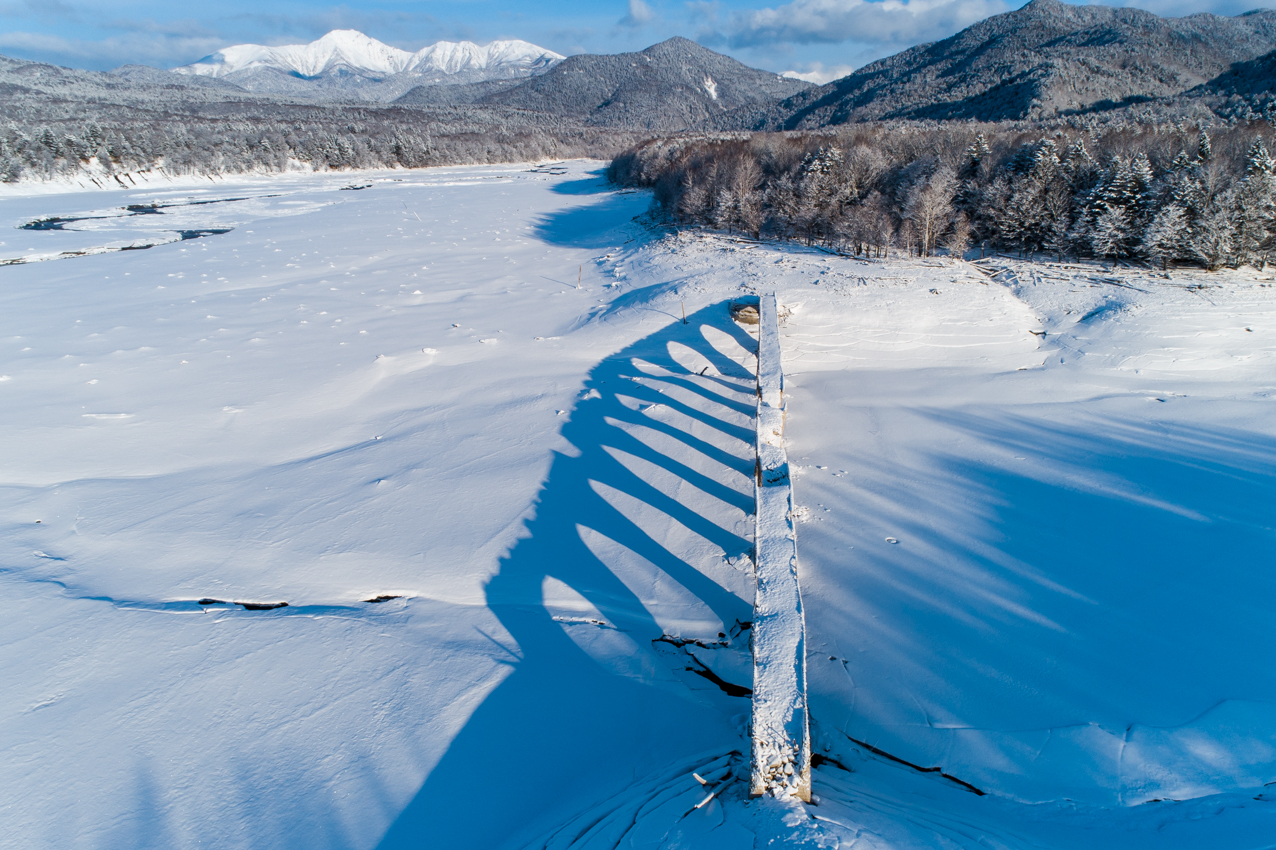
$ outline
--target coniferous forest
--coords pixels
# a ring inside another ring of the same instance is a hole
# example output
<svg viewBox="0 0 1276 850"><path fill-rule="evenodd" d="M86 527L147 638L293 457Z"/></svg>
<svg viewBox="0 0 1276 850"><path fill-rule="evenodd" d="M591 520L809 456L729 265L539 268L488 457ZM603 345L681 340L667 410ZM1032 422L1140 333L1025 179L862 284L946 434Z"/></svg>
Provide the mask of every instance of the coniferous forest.
<svg viewBox="0 0 1276 850"><path fill-rule="evenodd" d="M427 166L529 161L578 157L607 157L641 137L635 133L591 127L516 113L460 109L422 110L397 108L309 107L287 104L274 107L274 115L261 108L229 117L125 115L121 121L104 114L99 121L13 121L0 132L0 182L47 179L85 173L113 180L113 175L155 170L171 175L214 175L284 171L295 168L320 170Z"/></svg>
<svg viewBox="0 0 1276 850"><path fill-rule="evenodd" d="M858 124L819 133L759 134L741 138L649 140L624 152L613 161L608 175L619 185L653 188L655 208L676 223L701 225L761 237L790 239L862 256L962 254L969 250L1015 252L1028 257L1089 258L1148 263L1160 269L1187 263L1213 269L1268 262L1276 249L1276 167L1270 154L1272 129L1266 122L1243 122L1206 128L1177 125L1125 125L1090 131L1036 131L993 125Z"/></svg>

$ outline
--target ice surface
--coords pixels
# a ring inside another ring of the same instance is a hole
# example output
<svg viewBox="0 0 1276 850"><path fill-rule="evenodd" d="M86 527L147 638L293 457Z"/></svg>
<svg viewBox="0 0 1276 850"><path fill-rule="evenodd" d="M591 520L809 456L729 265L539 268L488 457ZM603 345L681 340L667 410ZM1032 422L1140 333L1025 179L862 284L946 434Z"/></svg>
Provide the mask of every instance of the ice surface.
<svg viewBox="0 0 1276 850"><path fill-rule="evenodd" d="M1272 632L1276 299L1265 274L1148 273L1024 264L863 263L803 249L653 229L636 220L649 198L607 189L593 164L571 163L561 175L505 166L357 175L313 175L2 196L0 256L47 255L219 224L230 232L153 247L0 268L0 635L5 688L0 689L0 835L16 847L418 847L655 846L1260 848L1272 844L1276 680L1262 653ZM798 506L817 806L747 799L746 685L752 595L753 341L728 315L727 301L766 288L793 310L782 324L788 448ZM225 201L47 231L15 229L32 220L189 199Z"/></svg>

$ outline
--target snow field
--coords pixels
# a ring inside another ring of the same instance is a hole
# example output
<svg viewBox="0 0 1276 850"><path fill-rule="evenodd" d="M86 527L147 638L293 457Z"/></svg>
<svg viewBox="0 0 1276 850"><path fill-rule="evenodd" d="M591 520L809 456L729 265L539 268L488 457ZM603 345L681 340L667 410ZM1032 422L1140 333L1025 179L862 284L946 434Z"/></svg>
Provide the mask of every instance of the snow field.
<svg viewBox="0 0 1276 850"><path fill-rule="evenodd" d="M639 272L708 298L724 278L752 290L772 287L792 313L784 325L788 449L799 500L802 581L808 631L808 675L815 751L868 777L847 776L826 762L814 772L815 813L883 846L973 846L1002 834L1005 846L1261 846L1274 827L1263 786L1273 780L1272 681L1254 652L1271 626L1270 583L1273 444L1270 413L1276 310L1268 275L1177 272L1169 278L1144 273L1022 264L870 263L684 233ZM877 782L911 772L910 790L894 798ZM868 796L882 803L871 815L839 806ZM919 767L941 769L950 779L878 757L870 747ZM826 797L820 784L855 789Z"/></svg>
<svg viewBox="0 0 1276 850"><path fill-rule="evenodd" d="M588 322L614 269L602 256L647 198L599 194L600 182L577 166L564 178L507 168L383 175L368 191L341 191L350 178L314 177L300 199L320 204L299 217L235 217L233 232L174 246L8 267L3 287L3 554L6 691L5 831L26 846L194 846L214 832L221 846L376 846L395 819L422 811L432 835L455 846L493 846L576 815L582 792L617 793L632 771L654 770L703 747L740 740L730 719L744 703L695 673L686 646L650 643L665 630L712 644L702 654L748 657L717 637L748 616L748 469L733 486L722 468L749 458L748 372L739 338L693 325L634 354L583 429L617 434L616 447L591 446L591 464L610 458L610 477L567 476L567 506L587 487L607 523L574 513L552 519L575 537L569 561L543 566L536 540L517 549L554 456L579 452L561 432L591 370L625 338L639 339L671 323L663 314L615 328ZM564 569L581 569L591 550L623 569L643 601L609 570L592 585L572 574L602 617L641 622L648 669L625 679L633 650L594 640L620 631L559 618ZM103 193L42 198L41 215L64 215L155 199ZM718 525L676 503L706 490L722 507ZM684 471L663 458L690 431L698 448ZM619 773L578 770L604 751L624 767ZM494 764L510 766L511 786L493 786ZM521 552L514 575L497 580L511 551ZM507 802L507 816L489 816L491 794ZM33 205L20 199L9 219L26 221ZM535 625L513 639L526 610ZM248 612L241 602L289 606ZM688 562L717 572L698 580ZM652 560L681 579L653 575ZM688 406L708 393L718 406Z"/></svg>
<svg viewBox="0 0 1276 850"><path fill-rule="evenodd" d="M1272 777L1270 683L1247 652L1271 618L1252 604L1270 580L1256 565L1271 557L1271 530L1258 504L1271 504L1270 425L1248 361L1270 357L1259 343L1228 363L1211 341L1231 325L1267 324L1272 302L1251 313L1260 286L1232 283L1214 291L1221 304L1212 317L1193 315L1215 331L1181 349L1183 318L1196 294L1149 289L1135 309L1139 322L1045 315L1039 356L1036 338L990 339L973 316L957 322L987 342L981 349L954 349L940 332L929 366L917 369L914 348L878 354L873 368L832 372L828 348L798 332L791 429L833 420L853 426L834 435L816 424L801 485L817 519L804 534L804 560L814 550L807 580L813 651L818 630L833 658L811 674L836 694L824 711L838 711L842 730L911 761L936 765L984 789L1034 802L1066 798L1109 807L1263 786ZM954 372L952 365L978 352L983 363ZM855 563L856 583L835 565Z"/></svg>
<svg viewBox="0 0 1276 850"><path fill-rule="evenodd" d="M869 263L717 236L660 234L634 221L648 197L609 191L585 163L555 173L518 167L295 177L132 191L4 197L0 212L10 224L165 200L255 198L180 210L188 226L229 225L231 232L148 249L18 265L0 269L0 570L4 672L0 833L16 846L455 847L1265 847L1276 830L1263 784L1273 781L1273 679L1260 657L1271 620L1275 302L1262 275L1153 275L1023 264ZM752 338L728 317L727 301L768 289L783 303L787 454L796 480L816 806L748 798L747 740L755 367ZM112 231L15 231L25 248L92 247L161 225L164 214L111 222Z"/></svg>

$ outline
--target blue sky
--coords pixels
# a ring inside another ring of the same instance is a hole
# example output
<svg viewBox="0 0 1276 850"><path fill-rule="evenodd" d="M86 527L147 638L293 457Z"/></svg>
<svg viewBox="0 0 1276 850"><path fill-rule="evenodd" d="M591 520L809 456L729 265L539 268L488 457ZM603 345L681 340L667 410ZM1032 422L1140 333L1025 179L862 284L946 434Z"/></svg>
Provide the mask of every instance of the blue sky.
<svg viewBox="0 0 1276 850"><path fill-rule="evenodd" d="M128 62L170 67L192 62L222 47L245 42L269 44L306 43L335 28L358 29L384 42L412 51L438 40L520 38L565 54L585 52L607 53L639 49L674 35L682 35L753 65L779 72L791 70L832 78L911 45L943 38L980 19L1022 5L1023 0L794 0L767 3L763 0L557 0L355 0L338 4L297 2L293 0L218 0L202 3L174 3L169 0L0 0L0 54L102 71ZM1266 4L1262 0L1145 0L1132 4L1166 16L1206 11L1232 15Z"/></svg>

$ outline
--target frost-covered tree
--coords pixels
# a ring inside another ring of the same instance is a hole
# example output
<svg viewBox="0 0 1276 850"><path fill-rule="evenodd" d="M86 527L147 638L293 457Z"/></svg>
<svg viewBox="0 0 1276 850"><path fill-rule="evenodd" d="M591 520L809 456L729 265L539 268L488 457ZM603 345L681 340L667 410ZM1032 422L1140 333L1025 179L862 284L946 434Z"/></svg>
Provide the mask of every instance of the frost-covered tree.
<svg viewBox="0 0 1276 850"><path fill-rule="evenodd" d="M762 177L761 169L753 158L744 157L736 162L731 182L731 189L734 199L736 214L736 227L758 239L760 230L763 221L762 198L758 185Z"/></svg>
<svg viewBox="0 0 1276 850"><path fill-rule="evenodd" d="M1186 212L1182 207L1176 204L1170 204L1159 211L1145 231L1140 248L1141 252L1164 270L1170 262L1176 261L1188 255L1191 241L1191 232Z"/></svg>
<svg viewBox="0 0 1276 850"><path fill-rule="evenodd" d="M843 164L842 150L835 146L823 146L806 157L800 171L795 213L793 219L798 230L809 244L827 235L834 220L840 216L841 206L846 197L846 185L840 180Z"/></svg>
<svg viewBox="0 0 1276 850"><path fill-rule="evenodd" d="M965 181L974 180L981 176L983 163L990 157L991 153L984 134L980 131L965 151L965 158L961 169L958 175L959 179Z"/></svg>
<svg viewBox="0 0 1276 850"><path fill-rule="evenodd" d="M1130 226L1129 214L1124 207L1105 204L1096 217L1090 229L1089 237L1091 249L1095 256L1109 258L1121 258L1129 255Z"/></svg>
<svg viewBox="0 0 1276 850"><path fill-rule="evenodd" d="M1136 195L1132 212L1136 230L1140 232L1150 221L1155 214L1158 206L1156 179L1148 156L1143 152L1138 152L1131 164L1131 174Z"/></svg>
<svg viewBox="0 0 1276 850"><path fill-rule="evenodd" d="M1073 223L1072 213L1074 205L1074 197L1067 184L1062 179L1056 179L1044 188L1042 195L1043 221L1041 247L1053 255L1061 262L1072 246L1071 232Z"/></svg>
<svg viewBox="0 0 1276 850"><path fill-rule="evenodd" d="M953 213L953 199L957 184L956 176L952 169L943 165L924 179L920 179L908 189L903 219L916 228L920 256L931 256L940 236L947 228Z"/></svg>
<svg viewBox="0 0 1276 850"><path fill-rule="evenodd" d="M739 159L757 164L757 234L799 239L861 254L880 254L896 241L924 256L946 242L959 212L969 219L972 243L1031 253L1044 250L1056 257L1146 258L1159 263L1196 262L1213 267L1265 261L1275 249L1276 198L1268 149L1271 128L1256 128L1262 144L1254 146L1255 130L1241 125L1198 128L1194 150L1182 126L1116 127L1103 132L1091 128L1071 136L1063 130L1026 142L1023 129L982 126L966 132L947 127L872 124L801 134L758 134L736 138L657 140L637 147L612 164L618 180L653 186L658 204L680 212L679 219L741 230L733 170L722 165ZM953 191L934 191L951 174ZM937 195L948 204L930 204Z"/></svg>
<svg viewBox="0 0 1276 850"><path fill-rule="evenodd" d="M781 237L790 237L797 231L799 215L801 211L801 199L796 175L782 174L773 179L768 187L766 204L770 208L772 228Z"/></svg>
<svg viewBox="0 0 1276 850"><path fill-rule="evenodd" d="M1190 247L1195 258L1212 271L1234 262L1233 228L1232 221L1234 202L1233 193L1229 190L1213 198L1203 211L1194 228Z"/></svg>
<svg viewBox="0 0 1276 850"><path fill-rule="evenodd" d="M1254 139L1246 155L1246 176L1252 176L1258 174L1271 175L1276 167L1261 136Z"/></svg>
<svg viewBox="0 0 1276 850"><path fill-rule="evenodd" d="M965 213L958 213L954 219L950 230L944 242L944 246L954 260L962 260L969 247L971 231L970 223Z"/></svg>
<svg viewBox="0 0 1276 850"><path fill-rule="evenodd" d="M1251 146L1246 157L1246 175L1239 183L1234 195L1233 244L1236 262L1266 264L1271 248L1273 225L1276 221L1276 167L1261 138L1257 138Z"/></svg>

